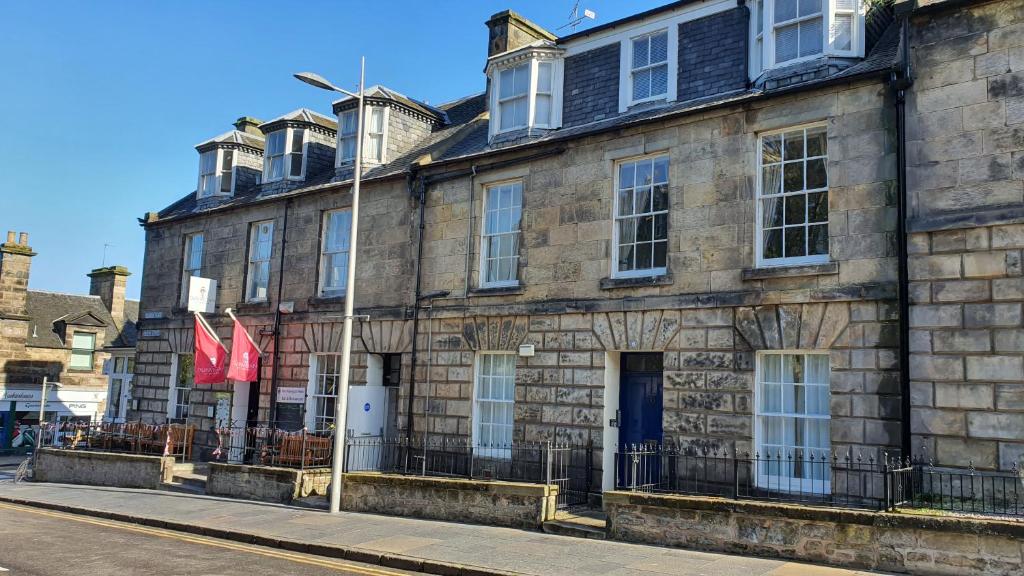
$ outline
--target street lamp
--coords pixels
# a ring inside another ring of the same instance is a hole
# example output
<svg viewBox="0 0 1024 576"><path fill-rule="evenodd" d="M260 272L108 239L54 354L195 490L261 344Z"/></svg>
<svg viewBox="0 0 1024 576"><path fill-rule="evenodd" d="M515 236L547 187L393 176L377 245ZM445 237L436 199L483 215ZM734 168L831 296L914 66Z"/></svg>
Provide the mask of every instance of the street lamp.
<svg viewBox="0 0 1024 576"><path fill-rule="evenodd" d="M40 402L39 415L39 429L36 435L35 447L33 453L33 465L38 457L39 448L41 448L42 437L44 433L44 423L43 423L47 398L47 387L49 383L55 388L59 388L63 386L60 382L48 382L48 376L44 376L42 381ZM56 435L56 426L55 433Z"/></svg>
<svg viewBox="0 0 1024 576"><path fill-rule="evenodd" d="M346 421L347 417L348 391L351 356L352 325L354 308L354 290L357 244L358 218L362 160L364 103L365 58L361 58L359 89L358 93L353 93L336 86L321 76L311 72L294 73L295 78L303 82L319 88L342 93L357 99L358 103L357 116L357 125L352 192L352 211L350 233L349 255L345 296L341 367L338 395L335 412L335 429L331 478L330 513L340 512L342 468L344 458L347 429Z"/></svg>

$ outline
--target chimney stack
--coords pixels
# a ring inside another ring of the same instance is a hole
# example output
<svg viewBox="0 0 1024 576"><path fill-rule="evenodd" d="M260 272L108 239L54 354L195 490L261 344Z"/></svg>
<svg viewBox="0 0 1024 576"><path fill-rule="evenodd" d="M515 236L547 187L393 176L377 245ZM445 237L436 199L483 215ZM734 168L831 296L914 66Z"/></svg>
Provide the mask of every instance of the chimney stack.
<svg viewBox="0 0 1024 576"><path fill-rule="evenodd" d="M517 49L539 40L555 41L557 37L553 34L511 10L506 10L493 15L486 23L489 30L488 57Z"/></svg>
<svg viewBox="0 0 1024 576"><path fill-rule="evenodd" d="M258 126L264 122L248 116L244 116L239 118L238 118L234 124L236 130L246 133L258 136L263 137L263 133L259 130Z"/></svg>
<svg viewBox="0 0 1024 576"><path fill-rule="evenodd" d="M28 234L24 232L17 235L18 241L15 241L16 235L14 231L8 231L6 243L0 244L0 319L6 319L27 320L27 290L29 281L31 258L36 255L28 244Z"/></svg>
<svg viewBox="0 0 1024 576"><path fill-rule="evenodd" d="M120 328L124 322L124 312L127 278L131 273L123 266L111 266L109 267L95 269L88 275L90 279L90 295L99 296L103 303L110 313L116 325Z"/></svg>

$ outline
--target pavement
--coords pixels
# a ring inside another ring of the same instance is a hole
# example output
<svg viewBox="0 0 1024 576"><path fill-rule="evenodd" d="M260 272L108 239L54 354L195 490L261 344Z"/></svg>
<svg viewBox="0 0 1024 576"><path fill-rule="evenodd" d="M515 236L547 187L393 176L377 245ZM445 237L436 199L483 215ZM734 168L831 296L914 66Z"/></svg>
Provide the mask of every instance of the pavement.
<svg viewBox="0 0 1024 576"><path fill-rule="evenodd" d="M177 576L194 575L249 576L260 574L323 576L343 574L349 576L408 576L414 573L258 546L238 543L77 515L0 503L0 576L108 576L112 574L129 574L133 576Z"/></svg>
<svg viewBox="0 0 1024 576"><path fill-rule="evenodd" d="M576 576L582 574L609 576L852 576L862 572L775 560L570 537L515 529L345 512L333 515L323 511L274 504L161 491L73 485L0 481L0 501L39 507L310 554L420 572L461 576Z"/></svg>

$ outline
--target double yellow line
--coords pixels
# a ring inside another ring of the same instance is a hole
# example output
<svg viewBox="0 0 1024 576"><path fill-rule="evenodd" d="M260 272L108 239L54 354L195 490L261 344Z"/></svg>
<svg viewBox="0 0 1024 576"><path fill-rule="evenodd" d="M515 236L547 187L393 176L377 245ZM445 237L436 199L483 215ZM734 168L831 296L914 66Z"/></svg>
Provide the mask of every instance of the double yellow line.
<svg viewBox="0 0 1024 576"><path fill-rule="evenodd" d="M313 558L291 552L275 550L256 546L219 540L161 529L85 517L74 514L46 510L0 502L0 509L6 509L66 520L143 534L229 550L237 551L309 565L369 576L403 576L407 574L388 570L350 564L327 559Z"/></svg>

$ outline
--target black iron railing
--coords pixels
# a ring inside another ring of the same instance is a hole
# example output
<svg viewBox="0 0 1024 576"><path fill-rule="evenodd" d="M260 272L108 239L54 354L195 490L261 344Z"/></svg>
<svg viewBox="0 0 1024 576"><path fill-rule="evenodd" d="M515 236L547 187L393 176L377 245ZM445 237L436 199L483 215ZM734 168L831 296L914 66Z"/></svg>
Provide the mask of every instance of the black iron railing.
<svg viewBox="0 0 1024 576"><path fill-rule="evenodd" d="M633 445L619 447L615 457L616 489L620 490L709 496L872 509L881 509L885 506L887 469L884 463L852 454L807 453L799 452L770 452L738 455L710 448L681 448L659 445Z"/></svg>
<svg viewBox="0 0 1024 576"><path fill-rule="evenodd" d="M933 510L969 514L1011 516L1024 516L1024 477L1015 463L1009 472L978 471L971 462L967 469L937 468L931 461L915 460L894 463L890 471L891 498L887 504L888 509L899 508Z"/></svg>
<svg viewBox="0 0 1024 576"><path fill-rule="evenodd" d="M65 422L65 423L45 425L42 443L43 447L58 447L68 449L171 456L180 461L190 460L193 456L192 449L196 426L180 424L147 424L139 422L117 423L83 423Z"/></svg>
<svg viewBox="0 0 1024 576"><path fill-rule="evenodd" d="M305 430L290 431L267 425L249 427L220 427L197 434L196 449L199 459L205 461L306 469L315 468L328 468L332 466L334 450L334 431L313 433Z"/></svg>
<svg viewBox="0 0 1024 576"><path fill-rule="evenodd" d="M559 487L557 500L560 508L586 504L593 487L593 444L578 445L549 442L515 442L505 445L482 445L460 438L375 438L350 438L347 443L345 468L347 472L362 471L376 471L409 475L428 476L554 484Z"/></svg>

